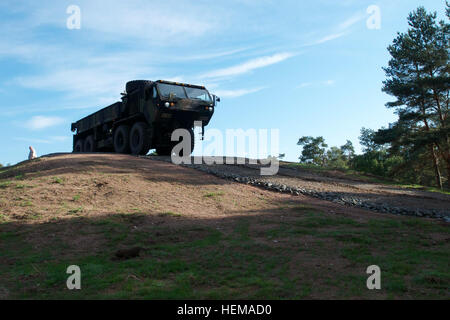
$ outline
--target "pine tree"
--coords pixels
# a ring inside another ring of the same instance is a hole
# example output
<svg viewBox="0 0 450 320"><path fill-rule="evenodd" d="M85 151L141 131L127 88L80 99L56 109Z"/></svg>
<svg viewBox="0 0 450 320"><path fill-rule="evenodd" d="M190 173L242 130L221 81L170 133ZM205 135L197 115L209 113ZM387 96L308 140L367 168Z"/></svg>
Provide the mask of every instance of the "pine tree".
<svg viewBox="0 0 450 320"><path fill-rule="evenodd" d="M354 147L352 142L349 140L347 140L345 144L340 147L340 149L343 155L344 155L348 158L345 160L349 161L351 160L355 153Z"/></svg>
<svg viewBox="0 0 450 320"><path fill-rule="evenodd" d="M308 136L304 136L299 139L297 145L298 145L303 147L301 156L299 158L301 162L309 162L313 163L317 165L324 165L326 160L325 154L326 148L329 146L325 142L324 138L320 136L315 138Z"/></svg>
<svg viewBox="0 0 450 320"><path fill-rule="evenodd" d="M442 187L440 167L440 160L446 163L449 186L450 184L450 143L449 136L450 130L448 114L449 90L450 83L449 72L449 24L443 21L436 23L437 13L427 13L424 7L420 7L409 15L408 22L410 27L406 33L399 33L388 50L392 57L387 68L384 68L387 78L384 82L383 91L396 97L397 101L387 103L387 108L395 108L400 119L388 129L381 130L377 135L383 137L385 143L390 141L399 151L403 145L414 151L425 148L429 153L435 173L437 186ZM447 2L447 17L450 8Z"/></svg>

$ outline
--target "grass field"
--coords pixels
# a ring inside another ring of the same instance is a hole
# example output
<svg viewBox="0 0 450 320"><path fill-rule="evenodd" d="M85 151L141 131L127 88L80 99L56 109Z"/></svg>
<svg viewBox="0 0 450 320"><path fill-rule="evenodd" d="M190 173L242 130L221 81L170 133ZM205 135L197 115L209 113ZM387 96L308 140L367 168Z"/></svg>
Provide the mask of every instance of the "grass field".
<svg viewBox="0 0 450 320"><path fill-rule="evenodd" d="M167 228L146 223L145 228L130 232L136 224L143 223L148 218L142 213L119 214L92 220L76 217L70 220L34 225L19 225L3 222L0 226L0 269L2 290L9 293L8 298L45 299L91 298L136 299L292 299L315 298L419 298L448 299L450 279L448 268L450 264L448 228L437 223L413 218L403 220L377 219L361 223L349 218L335 217L303 207L283 207L286 217L242 218L221 224L217 227L185 225L181 228ZM139 258L122 261L111 260L118 244L132 246L138 245L147 248ZM382 273L382 291L369 291L366 287L366 267L372 264L380 266ZM66 268L73 264L80 266L82 274L82 289L73 291L66 289ZM86 244L71 242L67 233L76 230L96 243L95 253L86 249ZM158 219L183 219L168 214ZM40 241L31 245L29 240L38 236Z"/></svg>

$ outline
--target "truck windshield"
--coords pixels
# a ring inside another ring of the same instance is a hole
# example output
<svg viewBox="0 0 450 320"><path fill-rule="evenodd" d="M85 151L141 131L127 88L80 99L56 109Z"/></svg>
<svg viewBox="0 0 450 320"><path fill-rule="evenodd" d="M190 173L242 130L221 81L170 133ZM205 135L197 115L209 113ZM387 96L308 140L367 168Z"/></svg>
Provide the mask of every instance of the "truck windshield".
<svg viewBox="0 0 450 320"><path fill-rule="evenodd" d="M160 83L159 82L158 87L161 97L168 98L172 94L175 98L179 98L183 99L187 98L186 94L182 86L168 84Z"/></svg>
<svg viewBox="0 0 450 320"><path fill-rule="evenodd" d="M158 83L158 87L161 97L165 98L169 98L171 94L176 98L186 99L184 98L195 99L200 100L208 102L213 102L207 90L198 88L184 87L182 86L163 83Z"/></svg>
<svg viewBox="0 0 450 320"><path fill-rule="evenodd" d="M186 87L185 88L188 98L193 99L204 100L202 101L210 102L212 101L210 96L208 92L207 91L203 89Z"/></svg>

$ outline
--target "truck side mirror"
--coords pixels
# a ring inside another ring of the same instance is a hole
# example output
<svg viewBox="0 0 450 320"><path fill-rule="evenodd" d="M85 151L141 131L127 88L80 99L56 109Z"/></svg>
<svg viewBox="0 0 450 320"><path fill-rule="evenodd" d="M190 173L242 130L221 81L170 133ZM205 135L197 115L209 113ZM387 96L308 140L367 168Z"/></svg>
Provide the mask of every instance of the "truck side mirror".
<svg viewBox="0 0 450 320"><path fill-rule="evenodd" d="M222 101L219 99L221 98L215 95L213 95L214 103L215 106L217 103L218 102Z"/></svg>

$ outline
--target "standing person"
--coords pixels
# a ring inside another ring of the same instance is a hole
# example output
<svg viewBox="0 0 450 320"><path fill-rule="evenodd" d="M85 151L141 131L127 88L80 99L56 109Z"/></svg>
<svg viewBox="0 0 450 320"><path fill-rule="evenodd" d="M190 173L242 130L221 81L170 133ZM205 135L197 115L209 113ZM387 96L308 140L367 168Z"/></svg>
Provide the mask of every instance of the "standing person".
<svg viewBox="0 0 450 320"><path fill-rule="evenodd" d="M37 158L36 152L35 151L33 147L31 146L29 146L29 151L30 149L28 160L31 160Z"/></svg>

